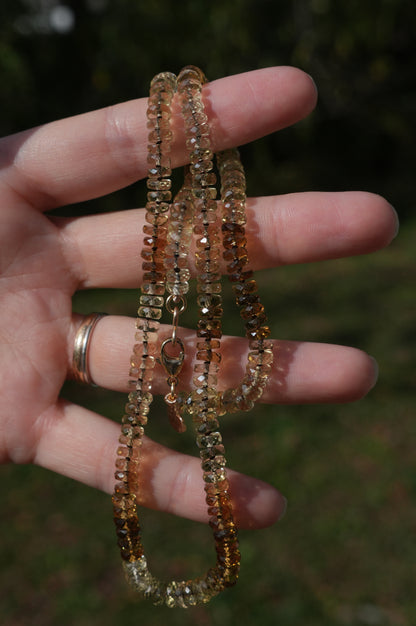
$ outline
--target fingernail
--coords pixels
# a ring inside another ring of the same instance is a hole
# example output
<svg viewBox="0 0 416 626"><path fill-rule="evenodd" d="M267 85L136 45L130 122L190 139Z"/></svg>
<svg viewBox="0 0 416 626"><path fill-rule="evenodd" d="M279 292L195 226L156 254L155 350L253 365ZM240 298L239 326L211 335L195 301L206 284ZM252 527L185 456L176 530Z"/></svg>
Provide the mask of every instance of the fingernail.
<svg viewBox="0 0 416 626"><path fill-rule="evenodd" d="M400 222L399 218L398 213L392 205L390 205L395 217L396 221L395 230L393 238L397 237L398 234L400 229Z"/></svg>
<svg viewBox="0 0 416 626"><path fill-rule="evenodd" d="M311 76L313 75L308 74L307 75L310 79L315 89L317 96L318 94L318 88L316 83L313 77Z"/></svg>
<svg viewBox="0 0 416 626"><path fill-rule="evenodd" d="M373 364L373 382L371 386L371 390L376 384L378 379L379 373L379 367L378 363L375 358L374 358L370 356L370 358Z"/></svg>
<svg viewBox="0 0 416 626"><path fill-rule="evenodd" d="M286 497L282 496L283 501L284 505L282 509L278 518L278 521L282 520L286 514L288 501Z"/></svg>

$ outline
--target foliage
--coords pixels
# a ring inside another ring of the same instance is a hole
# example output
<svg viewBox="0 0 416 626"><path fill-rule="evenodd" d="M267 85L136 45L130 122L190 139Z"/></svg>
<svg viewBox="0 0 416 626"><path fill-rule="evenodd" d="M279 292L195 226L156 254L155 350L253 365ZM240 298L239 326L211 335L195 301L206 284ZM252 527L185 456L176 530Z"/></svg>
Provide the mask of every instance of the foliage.
<svg viewBox="0 0 416 626"><path fill-rule="evenodd" d="M355 0L345 3L334 0L300 0L272 2L268 0L185 0L178 5L167 0L119 0L116 4L105 0L75 0L65 2L74 14L74 28L63 34L36 22L34 18L45 7L58 5L57 0L3 0L0 16L0 74L2 78L0 105L3 112L0 131L4 134L69 115L147 94L148 84L152 76L163 69L177 71L189 62L200 65L211 79L268 65L295 64L312 74L321 90L317 113L296 129L267 138L246 149L255 193L272 193L305 189L365 188L387 195L398 206L403 217L409 215L413 207L409 205L413 179L412 157L414 141L413 113L416 103L415 49L413 27L416 20L416 7L413 0L380 0L377 4Z"/></svg>

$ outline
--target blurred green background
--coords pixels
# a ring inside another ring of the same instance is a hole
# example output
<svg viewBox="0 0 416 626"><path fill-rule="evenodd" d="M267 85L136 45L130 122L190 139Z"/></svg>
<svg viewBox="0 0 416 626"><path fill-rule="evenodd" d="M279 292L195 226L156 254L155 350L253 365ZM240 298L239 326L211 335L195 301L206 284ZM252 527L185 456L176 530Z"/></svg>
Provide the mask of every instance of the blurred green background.
<svg viewBox="0 0 416 626"><path fill-rule="evenodd" d="M251 196L310 190L367 190L385 195L398 210L402 225L401 234L387 250L365 257L277 269L259 274L258 278L276 338L351 344L372 353L380 364L380 382L366 399L350 405L258 407L255 421L243 415L226 418L223 429L231 466L276 484L290 500L286 518L271 529L240 533L243 562L240 583L207 606L183 612L154 607L138 601L124 583L114 536L110 497L36 467L2 467L3 494L0 509L0 623L10 626L100 625L167 624L319 626L412 625L416 623L415 565L416 549L416 477L413 452L416 432L414 379L416 346L414 290L416 221L414 216L416 71L416 5L413 0L343 1L329 0L185 0L177 3L166 0L2 0L0 8L0 127L3 134L147 94L150 78L162 69L177 72L184 64L199 64L211 79L271 65L296 65L313 75L321 94L317 109L307 120L242 149ZM209 533L203 526L146 511L144 518L147 542L162 575L171 576L185 564L185 575L203 571L212 558ZM104 310L134 315L137 293L98 291L78 294L74 305L78 311ZM118 421L125 396L100 390L82 389L68 385L64 394ZM144 204L144 187L140 184L79 207L65 207L65 214L123 209ZM156 410L151 434L173 446L159 416ZM229 317L229 329L237 324L237 318Z"/></svg>

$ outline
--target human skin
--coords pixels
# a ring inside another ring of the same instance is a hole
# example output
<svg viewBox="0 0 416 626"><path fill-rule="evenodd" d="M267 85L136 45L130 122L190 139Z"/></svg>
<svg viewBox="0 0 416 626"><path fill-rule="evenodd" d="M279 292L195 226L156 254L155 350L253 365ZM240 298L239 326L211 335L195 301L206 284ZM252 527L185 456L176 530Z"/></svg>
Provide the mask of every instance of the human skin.
<svg viewBox="0 0 416 626"><path fill-rule="evenodd" d="M113 489L115 452L118 444L119 427L113 421L60 398L61 385L70 377L74 337L82 318L72 312L72 295L81 288L135 288L141 278L138 235L144 222L144 210L134 208L114 213L65 219L44 215L50 209L103 196L146 176L147 135L145 98L55 122L0 140L0 462L34 463L110 493ZM248 199L247 247L255 250L253 269L330 259L373 252L387 245L397 233L397 215L388 202L379 196L363 192L323 193L314 192ZM314 109L317 93L312 79L297 68L281 67L255 71L214 81L204 87L215 151L246 143L300 121ZM373 358L355 348L316 343L276 341L277 355L263 401L269 403L349 402L363 397L376 382L377 368ZM140 482L140 504L200 521L207 519L200 462L145 439ZM134 319L109 315L98 322L92 337L88 365L94 382L108 389L127 391L127 372L134 335ZM275 487L229 470L237 524L243 528L268 526L281 516L286 502ZM247 347L245 340L227 337L223 339L222 386L232 385L242 374ZM176 167L186 163L181 117L174 107L172 165ZM156 376L155 393L166 393L163 372ZM192 331L180 329L188 350L195 344ZM191 366L184 366L184 383L191 381Z"/></svg>

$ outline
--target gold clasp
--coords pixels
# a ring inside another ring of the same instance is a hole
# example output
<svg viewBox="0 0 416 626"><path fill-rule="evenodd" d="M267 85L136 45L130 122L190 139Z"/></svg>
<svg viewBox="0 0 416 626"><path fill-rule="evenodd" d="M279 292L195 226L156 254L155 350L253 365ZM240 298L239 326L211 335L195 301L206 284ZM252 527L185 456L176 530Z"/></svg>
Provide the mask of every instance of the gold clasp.
<svg viewBox="0 0 416 626"><path fill-rule="evenodd" d="M168 413L169 421L174 429L178 432L182 433L187 429L183 419L179 414L176 403L177 398L176 387L178 380L177 376L182 368L185 354L184 345L180 338L175 336L167 339L161 344L161 354L160 361L168 376L167 382L170 386L170 392L165 395L165 401L168 407ZM179 346L179 352L177 355L167 353L167 347L170 344L175 347Z"/></svg>
<svg viewBox="0 0 416 626"><path fill-rule="evenodd" d="M161 356L160 361L165 370L169 377L173 377L176 378L182 368L183 363L185 354L183 341L179 337L175 336L175 338L169 338L164 341L161 346ZM180 350L177 356L168 354L166 349L169 344L175 346L179 345Z"/></svg>
<svg viewBox="0 0 416 626"><path fill-rule="evenodd" d="M166 305L167 310L173 315L172 324L172 335L162 343L160 353L160 362L168 376L167 383L170 387L170 392L164 396L165 401L168 407L168 414L169 420L174 429L179 432L183 432L187 429L183 419L179 413L177 403L177 396L176 389L178 382L178 377L183 365L185 354L185 350L183 342L177 335L179 315L186 309L186 301L184 297L180 296L173 296L172 294L167 298ZM170 353L167 349L170 343Z"/></svg>

